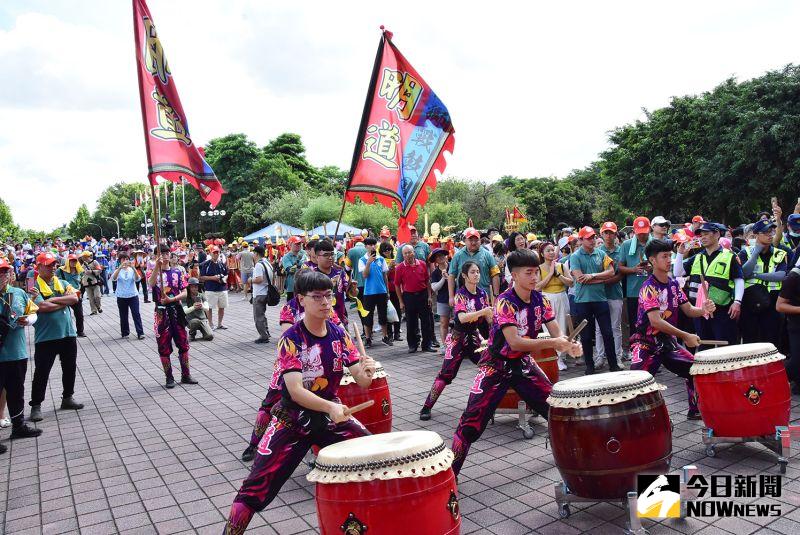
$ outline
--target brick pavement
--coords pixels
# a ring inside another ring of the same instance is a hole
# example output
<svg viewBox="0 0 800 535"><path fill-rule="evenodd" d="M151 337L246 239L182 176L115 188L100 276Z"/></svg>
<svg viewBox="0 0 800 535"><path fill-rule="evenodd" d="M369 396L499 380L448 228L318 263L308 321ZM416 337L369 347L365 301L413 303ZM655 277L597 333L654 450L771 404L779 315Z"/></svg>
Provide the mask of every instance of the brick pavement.
<svg viewBox="0 0 800 535"><path fill-rule="evenodd" d="M59 366L53 368L41 427L45 433L38 439L9 442L7 429L0 436L10 451L0 457L0 524L5 534L220 533L233 497L249 468L238 459L249 437L253 418L265 391L274 358L275 344L255 345L251 308L234 294L226 316L228 331L217 331L215 341L192 343L192 372L201 385L165 390L152 330L152 304L142 304L147 340L120 339L115 298L104 297L104 314L87 317L87 338L79 340L79 370L75 397L87 405L81 412L55 411L61 394ZM616 504L573 504L571 518L559 520L553 498L553 484L560 479L546 441L545 421L534 418L536 437L524 441L513 416L499 416L473 448L460 476L460 498L464 533L488 534L547 533L619 533L625 522L623 508ZM438 432L449 443L475 373L474 365L465 362L458 378L442 395L429 422L419 422L417 414L441 361L437 354L407 354L404 347L380 347L370 351L389 370L395 430L429 429ZM701 423L685 421L686 399L683 381L664 371L657 378L670 388L664 393L675 427L673 468L695 462L704 473L754 474L766 469L776 474L774 456L759 445L720 446L716 458L706 458L700 440ZM644 523L654 533L800 533L800 454L789 465L783 488L782 518L749 519L672 520ZM268 509L255 517L248 533L271 534L317 533L313 488L305 479L308 468L301 466ZM799 398L793 397L793 417L797 424ZM270 321L275 334L277 309L272 307ZM582 369L573 367L565 376L578 375ZM31 362L26 394L30 392Z"/></svg>

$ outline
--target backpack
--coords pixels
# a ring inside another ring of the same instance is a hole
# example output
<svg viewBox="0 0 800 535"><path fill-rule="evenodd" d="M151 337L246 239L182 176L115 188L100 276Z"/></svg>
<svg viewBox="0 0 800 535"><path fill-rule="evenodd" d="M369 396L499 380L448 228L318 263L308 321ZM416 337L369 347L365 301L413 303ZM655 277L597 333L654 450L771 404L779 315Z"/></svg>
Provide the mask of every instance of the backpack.
<svg viewBox="0 0 800 535"><path fill-rule="evenodd" d="M276 306L280 301L280 293L274 285L271 280L268 267L264 261L265 260L260 260L258 263L262 265L264 269L265 275L267 279L267 306Z"/></svg>

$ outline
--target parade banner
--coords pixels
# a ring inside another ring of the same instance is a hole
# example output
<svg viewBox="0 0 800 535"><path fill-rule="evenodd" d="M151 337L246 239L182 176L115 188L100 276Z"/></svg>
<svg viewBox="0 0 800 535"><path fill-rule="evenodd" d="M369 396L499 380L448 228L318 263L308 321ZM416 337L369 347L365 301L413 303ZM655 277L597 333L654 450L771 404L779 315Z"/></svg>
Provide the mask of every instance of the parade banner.
<svg viewBox="0 0 800 535"><path fill-rule="evenodd" d="M442 174L446 168L445 152L452 154L455 142L453 125L447 108L392 42L392 33L384 29L378 48L353 156L345 200L352 203L358 198L368 203L379 202L389 208L396 204L400 212L398 224L398 239L407 241L409 233L408 225L418 219L417 206L424 205L428 197L427 187L436 188L437 173Z"/></svg>
<svg viewBox="0 0 800 535"><path fill-rule="evenodd" d="M142 115L148 164L148 179L153 186L159 176L179 185L184 179L200 192L201 197L213 206L218 204L225 190L204 158L201 148L196 146L191 139L188 124L168 62L157 34L155 25L145 0L133 0L133 10L136 59Z"/></svg>

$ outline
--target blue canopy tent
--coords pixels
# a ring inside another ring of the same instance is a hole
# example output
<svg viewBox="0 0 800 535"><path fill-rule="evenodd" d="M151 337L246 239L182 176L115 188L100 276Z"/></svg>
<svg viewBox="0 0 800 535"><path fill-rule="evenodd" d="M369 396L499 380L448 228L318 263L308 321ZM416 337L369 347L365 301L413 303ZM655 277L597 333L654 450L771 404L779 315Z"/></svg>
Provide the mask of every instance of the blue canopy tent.
<svg viewBox="0 0 800 535"><path fill-rule="evenodd" d="M272 241L276 235L285 239L293 235L302 235L304 230L281 222L276 222L270 225L252 233L244 237L244 240L250 242L269 237Z"/></svg>
<svg viewBox="0 0 800 535"><path fill-rule="evenodd" d="M336 230L337 222L336 220L331 220L325 224L317 227L309 231L309 236L317 235L321 238L327 236L331 237ZM356 235L361 233L363 230L344 223L340 223L336 239L340 239L344 237L345 233L349 233L351 236Z"/></svg>

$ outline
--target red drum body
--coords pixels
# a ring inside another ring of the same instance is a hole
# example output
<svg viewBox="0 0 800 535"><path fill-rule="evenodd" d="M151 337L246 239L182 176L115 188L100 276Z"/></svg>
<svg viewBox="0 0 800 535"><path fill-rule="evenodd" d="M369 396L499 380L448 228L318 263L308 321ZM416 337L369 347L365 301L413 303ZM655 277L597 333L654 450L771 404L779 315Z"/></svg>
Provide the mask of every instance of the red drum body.
<svg viewBox="0 0 800 535"><path fill-rule="evenodd" d="M373 405L359 412L354 416L373 434L387 433L391 431L392 421L392 407L387 376L380 364L376 362L376 373L369 388L365 389L356 384L349 374L345 374L337 392L342 404L351 407L369 400L374 400Z"/></svg>
<svg viewBox="0 0 800 535"><path fill-rule="evenodd" d="M698 395L698 405L705 424L717 437L749 437L774 435L776 426L787 426L790 418L791 392L781 354L770 344L744 344L698 352L692 370L695 385ZM733 355L722 361L715 357ZM742 352L751 352L749 360ZM757 346L751 349L743 346ZM747 367L738 367L744 363ZM712 360L708 359L710 352Z"/></svg>
<svg viewBox="0 0 800 535"><path fill-rule="evenodd" d="M321 450L314 469L306 478L316 483L316 500L320 534L325 535L349 535L370 534L393 535L455 535L460 533L461 519L454 474L451 468L452 454L437 434L429 431L410 431L389 433L364 437L333 445Z"/></svg>
<svg viewBox="0 0 800 535"><path fill-rule="evenodd" d="M567 406L556 401L551 403L548 423L554 460L564 480L571 492L581 497L600 500L623 499L629 491L636 490L636 477L638 473L666 473L669 469L672 446L671 422L659 387L647 372L617 372L561 381L559 385L574 381L582 381L581 388L585 388L593 378L644 373L648 378L640 377L638 384L610 386L604 394L602 384L587 390L584 399L605 398L602 403L583 407ZM613 377L610 379L631 379L627 377ZM580 401L571 405L585 405ZM579 392L576 399L582 399Z"/></svg>
<svg viewBox="0 0 800 535"><path fill-rule="evenodd" d="M553 348L550 348L531 353L533 359L548 378L550 382L554 384L559 381L559 375L557 351ZM538 337L540 339L551 338L544 333L540 333Z"/></svg>
<svg viewBox="0 0 800 535"><path fill-rule="evenodd" d="M503 409L512 409L516 410L521 399L517 392L512 388L508 388L506 393L497 407Z"/></svg>

